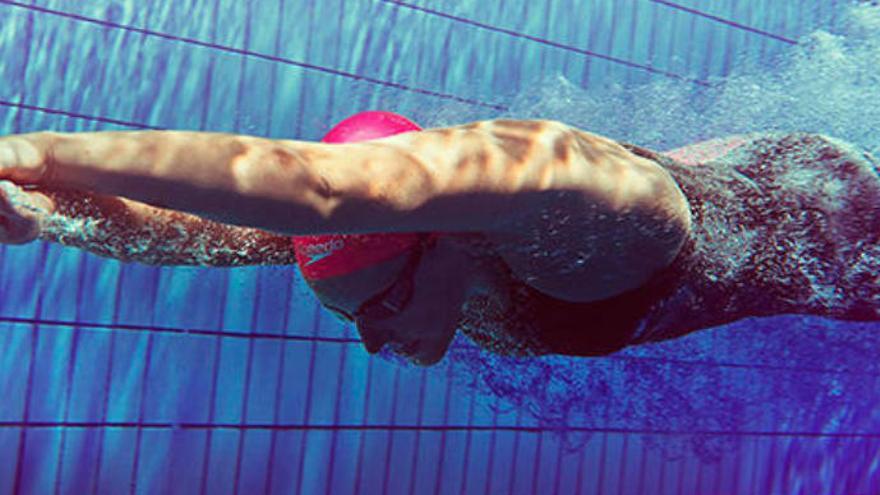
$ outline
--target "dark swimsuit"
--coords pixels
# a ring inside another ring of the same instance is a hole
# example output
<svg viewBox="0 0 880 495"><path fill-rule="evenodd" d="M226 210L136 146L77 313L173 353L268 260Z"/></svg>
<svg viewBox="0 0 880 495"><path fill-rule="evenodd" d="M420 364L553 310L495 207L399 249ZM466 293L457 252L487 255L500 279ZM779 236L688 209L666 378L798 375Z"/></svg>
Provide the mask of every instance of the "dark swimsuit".
<svg viewBox="0 0 880 495"><path fill-rule="evenodd" d="M605 300L589 303L572 303L553 298L513 279L512 292L521 295L517 303L528 305L527 320L508 326L502 336L497 332L466 331L473 339L492 350L514 354L555 354L590 356L610 354L630 345L664 340L749 317L796 313L862 321L880 319L880 210L880 182L876 163L869 155L848 144L813 134L779 134L756 137L717 160L699 165L684 165L657 153L623 143L633 153L655 161L669 171L691 203L693 230L675 260L641 287Z"/></svg>

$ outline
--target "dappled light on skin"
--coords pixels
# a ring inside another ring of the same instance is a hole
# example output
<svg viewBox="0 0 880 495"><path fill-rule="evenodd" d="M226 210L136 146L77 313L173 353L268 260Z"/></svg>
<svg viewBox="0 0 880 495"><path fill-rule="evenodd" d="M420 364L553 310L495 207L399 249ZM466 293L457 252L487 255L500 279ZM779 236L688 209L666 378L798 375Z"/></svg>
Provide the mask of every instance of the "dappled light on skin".
<svg viewBox="0 0 880 495"><path fill-rule="evenodd" d="M638 428L686 432L699 430L725 432L761 430L768 419L813 430L871 432L880 427L874 411L873 375L880 373L880 329L873 323L842 323L797 315L736 322L661 344L628 349L612 357L600 359L504 356L482 350L459 333L442 365L453 366L460 380L501 398L501 404L523 408L545 425ZM639 88L581 89L561 78L551 77L523 84L530 89L515 97L509 115L514 118L546 118L559 120L589 131L656 150L671 150L706 139L771 131L803 131L831 136L855 144L877 156L880 152L880 125L865 125L880 122L880 79L875 62L880 55L880 11L857 7L847 12L840 33L814 32L769 65L737 67L732 76L693 96L694 88L681 82L659 81ZM670 458L691 451L708 461L716 460L738 444L738 437L695 433L658 437L643 437ZM832 470L855 458L857 442L829 450L813 442L792 440L803 455L813 449ZM827 189L820 191L826 201L835 201L834 180L820 185L800 172L779 179ZM821 480L821 475L809 466L792 466L786 477ZM835 295L818 281L811 286L817 300ZM701 153L726 154L733 146L723 145ZM736 269L739 249L732 253L729 269ZM570 433L567 438L575 444L586 438ZM737 242L755 242L746 235ZM876 273L869 283L877 283Z"/></svg>

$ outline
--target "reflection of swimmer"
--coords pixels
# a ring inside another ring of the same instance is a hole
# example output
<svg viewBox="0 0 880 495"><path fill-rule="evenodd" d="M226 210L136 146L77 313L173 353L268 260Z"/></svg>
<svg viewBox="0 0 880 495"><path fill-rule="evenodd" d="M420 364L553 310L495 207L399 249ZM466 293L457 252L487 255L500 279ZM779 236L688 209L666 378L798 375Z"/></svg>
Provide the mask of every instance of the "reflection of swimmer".
<svg viewBox="0 0 880 495"><path fill-rule="evenodd" d="M102 255L154 264L246 265L298 263L323 304L355 321L369 352L387 345L425 365L441 359L457 327L484 347L507 354L602 355L633 344L662 340L751 316L797 313L851 320L877 320L880 303L880 184L871 157L846 144L810 134L745 136L677 150L664 155L590 134L556 122L496 120L449 128L406 133L361 143L325 144L195 132L40 133L0 138L0 228L3 242L21 243L40 238L78 246ZM415 125L388 114L357 118L395 121L375 132L386 136ZM348 136L335 141L352 141L374 136Z"/></svg>

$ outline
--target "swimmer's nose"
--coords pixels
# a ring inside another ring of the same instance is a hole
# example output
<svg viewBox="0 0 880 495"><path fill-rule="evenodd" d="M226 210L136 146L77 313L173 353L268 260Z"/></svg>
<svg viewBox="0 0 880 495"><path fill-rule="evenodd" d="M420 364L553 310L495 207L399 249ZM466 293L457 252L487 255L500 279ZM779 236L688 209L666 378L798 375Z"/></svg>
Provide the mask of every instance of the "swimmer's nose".
<svg viewBox="0 0 880 495"><path fill-rule="evenodd" d="M362 325L358 325L358 330L361 336L363 344L370 355L379 352L384 345L390 341L391 337L391 332Z"/></svg>

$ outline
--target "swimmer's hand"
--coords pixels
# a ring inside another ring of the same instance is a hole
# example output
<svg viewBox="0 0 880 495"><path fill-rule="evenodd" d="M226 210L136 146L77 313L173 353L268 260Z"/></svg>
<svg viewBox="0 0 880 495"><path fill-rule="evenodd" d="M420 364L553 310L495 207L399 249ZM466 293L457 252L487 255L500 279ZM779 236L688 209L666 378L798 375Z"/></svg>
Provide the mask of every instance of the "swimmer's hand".
<svg viewBox="0 0 880 495"><path fill-rule="evenodd" d="M54 134L46 132L0 137L0 180L12 181L21 185L42 183L47 177L50 163L50 152Z"/></svg>
<svg viewBox="0 0 880 495"><path fill-rule="evenodd" d="M41 220L54 210L54 203L50 198L39 192L26 190L21 186L6 180L0 180L0 243L13 244L22 244L30 242L38 238L41 233Z"/></svg>
<svg viewBox="0 0 880 495"><path fill-rule="evenodd" d="M15 244L24 244L37 239L41 233L41 219L54 210L54 202L44 194L30 189L26 186L40 184L47 175L51 137L51 133L33 133L33 134L10 136L0 138L0 243Z"/></svg>

